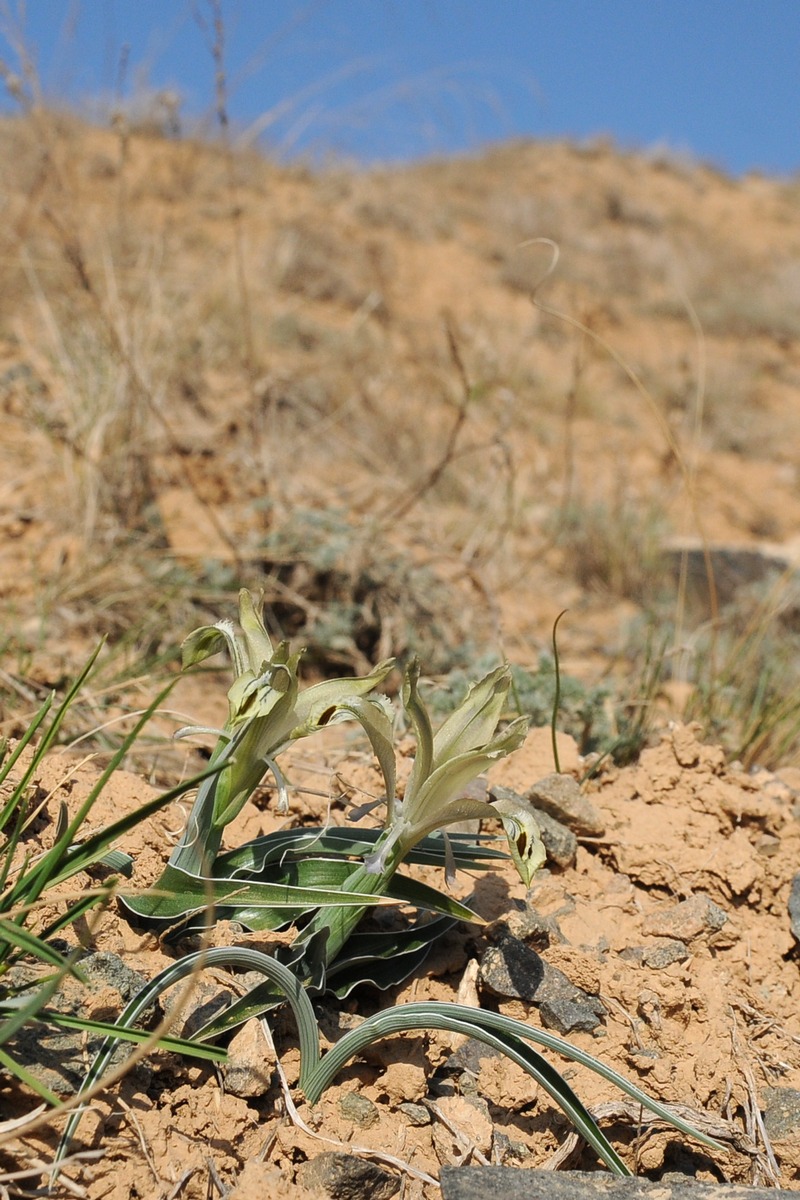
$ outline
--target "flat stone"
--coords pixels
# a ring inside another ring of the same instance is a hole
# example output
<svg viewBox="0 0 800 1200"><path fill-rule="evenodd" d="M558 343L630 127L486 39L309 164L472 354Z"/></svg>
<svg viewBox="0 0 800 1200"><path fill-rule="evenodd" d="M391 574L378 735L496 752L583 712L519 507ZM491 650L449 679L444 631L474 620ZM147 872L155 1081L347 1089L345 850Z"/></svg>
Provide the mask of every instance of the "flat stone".
<svg viewBox="0 0 800 1200"><path fill-rule="evenodd" d="M536 806L532 801L528 800L534 810L534 814L546 852L548 861L561 868L569 867L574 863L577 851L577 837L567 825L553 816L543 808ZM497 786L490 789L489 796L494 799L507 799L526 800L511 788Z"/></svg>
<svg viewBox="0 0 800 1200"><path fill-rule="evenodd" d="M475 1038L470 1037L450 1055L440 1069L444 1069L449 1073L455 1073L470 1072L476 1076L480 1074L482 1060L501 1057L501 1052L495 1048Z"/></svg>
<svg viewBox="0 0 800 1200"><path fill-rule="evenodd" d="M361 1128L366 1129L376 1124L380 1118L379 1108L368 1098L353 1090L344 1094L339 1101L339 1109L343 1116Z"/></svg>
<svg viewBox="0 0 800 1200"><path fill-rule="evenodd" d="M693 606L698 604L705 615L710 603L708 575L710 564L714 580L715 602L723 606L732 603L741 591L759 585L763 587L786 573L791 561L783 549L770 546L752 547L720 544L703 546L695 539L669 539L665 559L685 589L687 599Z"/></svg>
<svg viewBox="0 0 800 1200"><path fill-rule="evenodd" d="M728 920L728 915L704 893L698 893L688 899L659 912L649 914L642 922L642 931L647 935L665 937L686 943L702 935L718 932Z"/></svg>
<svg viewBox="0 0 800 1200"><path fill-rule="evenodd" d="M537 950L545 949L552 944L566 944L567 940L560 928L555 917L545 916L528 904L523 911L510 911L503 920L510 934L519 939L529 943Z"/></svg>
<svg viewBox="0 0 800 1200"><path fill-rule="evenodd" d="M563 998L559 998L551 1001L543 1001L540 1005L540 1015L545 1026L563 1035L578 1030L590 1032L602 1023L596 1007L601 1003L594 998L589 998L589 1002L576 1001Z"/></svg>
<svg viewBox="0 0 800 1200"><path fill-rule="evenodd" d="M412 1126L421 1127L431 1124L431 1116L430 1112L424 1105L408 1101L398 1104L398 1110Z"/></svg>
<svg viewBox="0 0 800 1200"><path fill-rule="evenodd" d="M577 836L602 836L605 831L604 821L596 808L582 792L576 780L570 775L552 773L539 780L525 794L524 798L528 800L535 809L542 811L572 830Z"/></svg>
<svg viewBox="0 0 800 1200"><path fill-rule="evenodd" d="M647 966L653 969L664 969L678 962L686 961L690 956L690 951L684 942L676 940L668 940L656 947L644 947L642 955L642 962Z"/></svg>
<svg viewBox="0 0 800 1200"><path fill-rule="evenodd" d="M690 1177L678 1177L674 1173L656 1182L641 1177L619 1178L605 1172L567 1172L497 1166L474 1166L462 1167L442 1166L440 1178L442 1200L496 1200L497 1195L506 1200L780 1200L781 1195L788 1200L796 1200L797 1193L782 1189L699 1182Z"/></svg>
<svg viewBox="0 0 800 1200"><path fill-rule="evenodd" d="M765 1127L769 1137L778 1140L800 1134L800 1090L787 1087L766 1087L763 1094L765 1107L764 1118Z"/></svg>
<svg viewBox="0 0 800 1200"><path fill-rule="evenodd" d="M389 1200L400 1188L400 1180L371 1161L344 1153L326 1152L300 1166L297 1173L297 1181L306 1189L319 1191L332 1200L363 1200L368 1197L372 1200Z"/></svg>
<svg viewBox="0 0 800 1200"><path fill-rule="evenodd" d="M800 872L794 876L791 887L788 904L791 931L796 939L800 942Z"/></svg>
<svg viewBox="0 0 800 1200"><path fill-rule="evenodd" d="M4 1046L36 1079L56 1095L70 1094L80 1086L85 1076L87 1059L91 1060L103 1041L103 1036L87 1036L83 1031L65 1029L31 1022L23 1026ZM85 984L69 976L64 978L52 1006L68 1014L113 1021L127 1002L147 983L145 977L132 969L115 953L103 951L86 954L77 964L87 979ZM40 986L41 972L39 965L23 962L11 968L4 978L4 984L22 989L30 986L31 994ZM130 1044L120 1043L114 1052L112 1064L121 1063L131 1052ZM93 1003L108 989L109 1011L97 1010ZM137 1023L143 1027L155 1010L152 1004ZM149 1076L149 1067L140 1063L137 1070ZM58 948L68 954L70 947L65 943Z"/></svg>
<svg viewBox="0 0 800 1200"><path fill-rule="evenodd" d="M564 973L544 960L533 950L516 938L507 936L486 950L481 961L480 974L484 986L495 994L505 998L522 999L538 1005L544 1022L563 1034L575 1029L591 1030L598 1026L606 1011L601 1001L570 981Z"/></svg>
<svg viewBox="0 0 800 1200"><path fill-rule="evenodd" d="M250 1019L237 1032L228 1046L228 1058L224 1067L225 1091L231 1094L245 1099L261 1097L269 1091L272 1082L273 1066L269 1057L269 1050L257 1019Z"/></svg>

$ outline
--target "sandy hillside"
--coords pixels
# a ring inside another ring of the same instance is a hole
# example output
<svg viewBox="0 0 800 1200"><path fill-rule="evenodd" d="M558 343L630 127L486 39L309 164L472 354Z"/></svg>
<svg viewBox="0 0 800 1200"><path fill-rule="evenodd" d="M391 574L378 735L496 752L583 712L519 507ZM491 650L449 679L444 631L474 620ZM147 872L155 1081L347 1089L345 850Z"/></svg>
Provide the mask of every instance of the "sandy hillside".
<svg viewBox="0 0 800 1200"><path fill-rule="evenodd" d="M528 892L504 869L474 885L485 924L451 936L424 972L388 999L462 998L539 1024L542 1002L502 975L503 956L536 954L599 1005L595 1027L570 1029L567 1036L664 1100L687 1105L730 1148L708 1155L660 1128L644 1131L607 1084L569 1066L571 1084L601 1116L630 1167L797 1187L800 1072L797 953L786 904L796 868L800 791L796 563L800 550L800 188L754 175L737 181L678 157L621 153L609 145L509 144L472 157L389 171L305 170L139 128L90 129L66 117L36 114L0 124L2 230L0 309L0 597L3 619L0 714L4 735L18 736L49 688L62 689L103 635L108 641L63 734L65 743L93 729L88 741L54 752L38 788L48 799L37 845L52 839L58 802L75 803L129 719L176 668L177 644L196 625L234 615L239 585L264 590L269 631L305 646L308 678L365 671L384 657L418 655L443 694L505 656L518 668L518 704L543 726L553 703L552 626L560 611L562 769L579 779L598 816L568 861L551 861ZM232 1197L305 1194L306 1163L336 1143L388 1152L412 1170L383 1162L411 1196L431 1196L441 1163L490 1161L539 1167L566 1145L567 1127L544 1094L510 1070L437 1036L393 1040L344 1072L339 1085L293 1123L271 1067L258 1094L240 1095L212 1070L165 1056L131 1074L86 1120L81 1139L104 1155L72 1170L87 1197L204 1196L220 1182ZM178 684L166 713L102 796L98 824L193 767L168 739L178 723L221 724L226 678L212 674ZM330 740L295 767L322 779L322 797L297 796L293 821L345 816L339 796L377 787L364 746ZM110 913L91 942L148 978L167 961L165 950ZM156 879L186 812L177 804L131 836L139 883ZM524 792L553 769L547 734L538 734L489 781ZM328 1038L388 1000L369 990L323 1012ZM53 1146L42 1132L0 1146L8 1171ZM280 821L268 802L244 815L232 836L253 837ZM276 1033L291 1084L298 1065L288 1025ZM121 1002L109 984L95 1010L110 1019ZM3 1106L18 1116L31 1101L8 1085ZM59 787L80 750L97 756Z"/></svg>

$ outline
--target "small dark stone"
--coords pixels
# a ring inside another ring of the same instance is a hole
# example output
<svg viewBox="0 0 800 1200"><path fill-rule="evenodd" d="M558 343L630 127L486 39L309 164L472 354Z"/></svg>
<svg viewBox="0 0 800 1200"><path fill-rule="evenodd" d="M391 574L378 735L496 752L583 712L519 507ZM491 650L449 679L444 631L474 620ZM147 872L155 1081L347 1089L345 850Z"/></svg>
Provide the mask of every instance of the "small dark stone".
<svg viewBox="0 0 800 1200"><path fill-rule="evenodd" d="M376 1124L380 1118L380 1113L378 1108L371 1100L357 1092L347 1092L339 1101L339 1108L343 1116L365 1130Z"/></svg>
<svg viewBox="0 0 800 1200"><path fill-rule="evenodd" d="M297 1173L298 1183L310 1190L315 1189L322 1192L332 1200L363 1200L366 1196L373 1200L388 1200L400 1189L400 1180L370 1161L346 1153L326 1152L300 1166Z"/></svg>
<svg viewBox="0 0 800 1200"><path fill-rule="evenodd" d="M765 1087L764 1092L765 1111L764 1116L765 1126L768 1136L777 1140L795 1135L800 1131L800 1090L787 1087Z"/></svg>
<svg viewBox="0 0 800 1200"><path fill-rule="evenodd" d="M530 905L522 911L510 912L505 919L505 925L511 935L530 944L537 950L546 949L551 943L566 944L567 940L561 930L555 917L543 915Z"/></svg>
<svg viewBox="0 0 800 1200"><path fill-rule="evenodd" d="M471 1072L476 1075L480 1074L482 1060L500 1057L500 1051L475 1038L470 1038L451 1054L443 1065L449 1073Z"/></svg>
<svg viewBox="0 0 800 1200"><path fill-rule="evenodd" d="M563 972L547 963L540 955L515 937L505 936L494 946L489 947L483 955L480 971L483 984L489 990L502 997L527 1000L540 1006L543 1020L561 1032L567 1033L572 1029L595 1029L606 1011L601 1001L571 982Z"/></svg>
<svg viewBox="0 0 800 1200"><path fill-rule="evenodd" d="M398 1111L402 1113L411 1125L419 1127L425 1126L431 1124L431 1115L428 1109L424 1105L411 1102L403 1102L398 1105Z"/></svg>
<svg viewBox="0 0 800 1200"><path fill-rule="evenodd" d="M596 808L582 792L578 783L572 776L554 773L541 779L526 792L524 797L537 809L545 812L570 829L579 836L602 836L605 831L603 819Z"/></svg>
<svg viewBox="0 0 800 1200"><path fill-rule="evenodd" d="M690 956L690 952L684 942L669 939L658 946L644 948L642 959L645 965L653 969L664 969L676 962L686 961Z"/></svg>
<svg viewBox="0 0 800 1200"><path fill-rule="evenodd" d="M794 876L791 887L788 904L791 931L796 939L800 942L800 872Z"/></svg>
<svg viewBox="0 0 800 1200"><path fill-rule="evenodd" d="M440 1178L442 1200L496 1200L497 1195L506 1200L780 1200L781 1196L793 1200L798 1193L780 1189L706 1183L674 1174L655 1182L642 1177L618 1178L604 1171L590 1172L552 1171L501 1166L474 1166L460 1167L442 1166Z"/></svg>
<svg viewBox="0 0 800 1200"><path fill-rule="evenodd" d="M562 999L541 1002L540 1012L544 1025L564 1035L576 1030L590 1032L602 1023L596 1007L601 1003L593 998L589 998L589 1002L585 1003Z"/></svg>
<svg viewBox="0 0 800 1200"><path fill-rule="evenodd" d="M509 1158L523 1161L530 1156L531 1151L527 1144L521 1141L513 1139L501 1130L494 1128L492 1143L492 1156L502 1162Z"/></svg>
<svg viewBox="0 0 800 1200"><path fill-rule="evenodd" d="M498 945L489 947L484 953L480 965L480 978L485 987L498 996L533 1001L544 979L545 964L541 957L517 938L506 937Z"/></svg>

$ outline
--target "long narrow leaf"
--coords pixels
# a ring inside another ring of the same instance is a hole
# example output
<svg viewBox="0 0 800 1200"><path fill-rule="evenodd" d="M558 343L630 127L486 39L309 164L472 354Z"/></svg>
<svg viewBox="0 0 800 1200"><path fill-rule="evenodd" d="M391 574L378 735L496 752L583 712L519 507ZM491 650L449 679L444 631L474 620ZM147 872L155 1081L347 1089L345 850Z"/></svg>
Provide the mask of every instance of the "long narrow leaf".
<svg viewBox="0 0 800 1200"><path fill-rule="evenodd" d="M226 966L248 971L258 971L277 987L290 1005L297 1022L301 1059L312 1067L319 1059L319 1045L318 1028L313 1009L301 983L289 968L259 951L241 947L218 947L192 954L168 966L138 992L124 1008L118 1020L120 1026L131 1026L160 995L198 970ZM78 1094L86 1093L100 1081L118 1044L118 1039L112 1035L102 1045L88 1071ZM67 1153L82 1115L78 1109L70 1117L59 1144L56 1160L61 1161Z"/></svg>
<svg viewBox="0 0 800 1200"><path fill-rule="evenodd" d="M632 1098L682 1132L713 1149L722 1149L719 1143L696 1130L681 1118L602 1062L563 1039L544 1030L502 1015L461 1005L437 1002L424 1002L407 1005L376 1014L346 1034L326 1055L315 1075L301 1084L310 1101L316 1101L347 1060L377 1038L411 1029L436 1027L450 1030L454 1021L463 1027L470 1026L469 1035L483 1040L487 1033L534 1042L586 1067L610 1082ZM466 1032L461 1026L456 1032Z"/></svg>
<svg viewBox="0 0 800 1200"><path fill-rule="evenodd" d="M351 829L346 827L328 827L279 830L252 840L235 849L219 854L215 861L215 874L232 878L238 871L259 873L267 864L305 857L331 855L360 858L371 852L384 830L376 828ZM464 869L483 869L486 863L505 861L509 857L507 852L489 843L497 840L492 836L450 833L449 838L457 867ZM404 861L409 864L446 866L446 855L443 837L437 833L423 838L406 856Z"/></svg>
<svg viewBox="0 0 800 1200"><path fill-rule="evenodd" d="M192 789L215 775L219 769L219 765L210 764L203 771L158 795L83 841L70 846L63 858L59 869L48 885L65 880L101 860L108 847L126 833Z"/></svg>
<svg viewBox="0 0 800 1200"><path fill-rule="evenodd" d="M59 838L33 869L20 878L7 900L6 906L10 907L22 900L34 900L57 879L66 878L75 871L61 872L65 861L75 861L74 846L79 832L95 802L107 783L124 759L144 726L172 689L177 680L171 680L139 718ZM67 700L65 700L42 744L50 744L54 729L64 713ZM82 684L94 659L93 657L78 682ZM77 682L70 690L68 698L74 697L79 687Z"/></svg>
<svg viewBox="0 0 800 1200"><path fill-rule="evenodd" d="M35 1020L41 1023L54 1025L59 1028L74 1029L89 1033L135 1043L143 1043L151 1039L152 1034L148 1031L125 1026L115 1023L103 1022L47 1009L38 1011ZM226 1062L228 1053L222 1048L191 1040L168 1036L164 1036L158 1040L158 1048L189 1057L195 1057L217 1062Z"/></svg>
<svg viewBox="0 0 800 1200"><path fill-rule="evenodd" d="M41 706L27 727L11 753L4 757L0 766L0 787L5 783L14 767L28 745L32 741L49 712L54 701L54 693L51 693ZM35 759L22 778L14 787L8 800L0 813L0 831L4 830L8 821L24 796L29 782L36 768L37 760Z"/></svg>
<svg viewBox="0 0 800 1200"><path fill-rule="evenodd" d="M87 894L76 902L70 905L41 931L39 936L44 940L50 939L62 929L67 928L87 912L99 905L104 905L110 902L115 890L114 881L110 881L100 891Z"/></svg>
<svg viewBox="0 0 800 1200"><path fill-rule="evenodd" d="M268 919L270 910L287 910L294 912L320 908L362 907L387 901L383 898L368 894L344 893L337 889L295 887L290 885L250 882L241 879L225 880L194 875L173 866L168 865L152 893L120 895L120 902L128 912L154 925L171 924L185 916L200 912L210 906L239 907L253 912L263 908Z"/></svg>
<svg viewBox="0 0 800 1200"><path fill-rule="evenodd" d="M81 974L75 966L68 963L65 958L42 938L37 936L20 924L11 920L0 918L0 942L6 941L24 953L28 953L42 962L50 964L59 968L66 967L75 978L82 979Z"/></svg>

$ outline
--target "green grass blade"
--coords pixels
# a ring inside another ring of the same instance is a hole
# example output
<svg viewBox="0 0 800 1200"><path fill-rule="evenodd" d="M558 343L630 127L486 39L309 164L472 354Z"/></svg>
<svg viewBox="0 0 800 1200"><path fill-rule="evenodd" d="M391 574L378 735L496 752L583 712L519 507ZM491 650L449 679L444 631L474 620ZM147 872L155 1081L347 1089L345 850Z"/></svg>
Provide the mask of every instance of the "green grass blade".
<svg viewBox="0 0 800 1200"><path fill-rule="evenodd" d="M3 758L0 767L0 787L4 784L23 752L32 740L50 711L54 700L53 693L44 702L27 727L11 754ZM4 830L10 818L19 804L24 798L27 787L42 756L35 756L34 761L26 771L19 783L15 785L9 798L0 813L0 831Z"/></svg>
<svg viewBox="0 0 800 1200"><path fill-rule="evenodd" d="M319 1035L314 1011L301 983L287 967L259 951L240 947L219 947L191 954L167 967L137 993L121 1012L118 1024L130 1027L162 993L197 971L213 967L230 967L259 972L283 993L282 997L290 1004L298 1027L301 1061L310 1064L311 1070L319 1060ZM99 1082L118 1044L116 1036L108 1038L98 1052L83 1082L79 1095L87 1092ZM66 1155L82 1115L79 1110L71 1115L59 1144L56 1161L60 1161Z"/></svg>
<svg viewBox="0 0 800 1200"><path fill-rule="evenodd" d="M57 881L68 877L99 856L97 852L91 861L85 858L86 847L107 838L109 831L105 830L79 847L75 847L79 832L95 802L114 773L118 769L147 722L162 704L177 681L172 680L140 716L59 838L37 865L20 883L26 900L35 900L48 887ZM114 828L121 828L122 833L131 827L131 820L135 813L126 822L117 822ZM11 904L17 903L22 898L16 890L11 897ZM66 699L53 724L60 719L67 703ZM74 684L69 693L70 698L76 693L77 688ZM81 683L88 673L88 667L79 678ZM80 866L64 866L80 861ZM108 847L110 841L104 840L104 849ZM133 825L143 818L137 817ZM45 741L50 737L51 728Z"/></svg>
<svg viewBox="0 0 800 1200"><path fill-rule="evenodd" d="M9 943L23 953L29 954L42 962L50 964L58 968L66 968L75 978L82 979L81 975L77 968L71 964L43 938L34 934L23 926L12 920L0 917L0 943L5 942Z"/></svg>
<svg viewBox="0 0 800 1200"><path fill-rule="evenodd" d="M87 1033L120 1039L134 1043L143 1043L149 1040L153 1035L148 1031L117 1024L89 1019L48 1009L37 1013L36 1021L62 1028L80 1030ZM191 1040L167 1036L158 1040L158 1048L190 1057L195 1057L223 1063L227 1060L227 1052L222 1048Z"/></svg>

